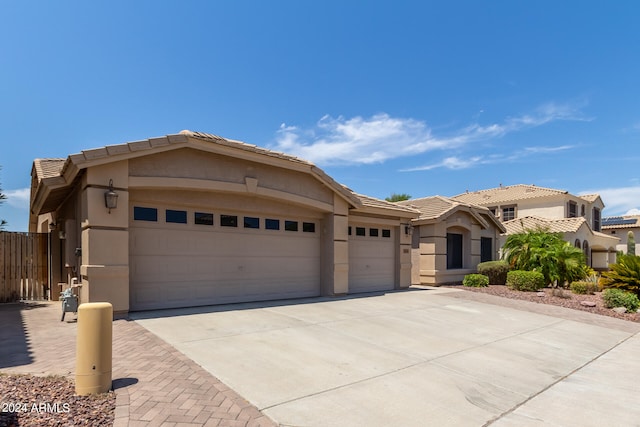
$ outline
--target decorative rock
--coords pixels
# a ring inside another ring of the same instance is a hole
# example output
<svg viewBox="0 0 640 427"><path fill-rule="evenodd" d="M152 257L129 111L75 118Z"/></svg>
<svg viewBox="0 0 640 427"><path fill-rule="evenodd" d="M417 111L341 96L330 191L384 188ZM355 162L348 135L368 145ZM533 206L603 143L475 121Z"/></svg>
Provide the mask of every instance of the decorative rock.
<svg viewBox="0 0 640 427"><path fill-rule="evenodd" d="M581 301L581 303L579 303L583 306L590 307L595 307L596 305L596 303L592 301Z"/></svg>
<svg viewBox="0 0 640 427"><path fill-rule="evenodd" d="M624 307L617 307L612 309L614 310L614 311L620 314L626 313L627 311L628 310Z"/></svg>
<svg viewBox="0 0 640 427"><path fill-rule="evenodd" d="M537 292L537 296L540 297L544 297L546 296L545 292L541 291L539 292Z"/></svg>

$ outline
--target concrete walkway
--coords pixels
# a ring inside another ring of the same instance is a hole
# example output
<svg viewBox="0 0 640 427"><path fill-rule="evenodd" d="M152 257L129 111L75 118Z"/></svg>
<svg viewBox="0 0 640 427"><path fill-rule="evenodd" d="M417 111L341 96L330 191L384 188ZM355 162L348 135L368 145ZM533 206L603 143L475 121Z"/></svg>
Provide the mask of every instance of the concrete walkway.
<svg viewBox="0 0 640 427"><path fill-rule="evenodd" d="M567 309L449 289L429 289L355 298L317 299L136 313L136 322L158 335L257 406L262 412L283 426L484 426L565 426L640 425L640 406L635 402L640 381L640 335L640 324Z"/></svg>
<svg viewBox="0 0 640 427"><path fill-rule="evenodd" d="M232 390L177 350L133 321L118 320L113 323L113 385L116 397L115 427L138 426L275 426L272 421ZM67 314L65 322L60 322L60 303L43 303L39 304L0 304L0 373L27 373L37 375L54 374L75 377L76 327L74 314Z"/></svg>

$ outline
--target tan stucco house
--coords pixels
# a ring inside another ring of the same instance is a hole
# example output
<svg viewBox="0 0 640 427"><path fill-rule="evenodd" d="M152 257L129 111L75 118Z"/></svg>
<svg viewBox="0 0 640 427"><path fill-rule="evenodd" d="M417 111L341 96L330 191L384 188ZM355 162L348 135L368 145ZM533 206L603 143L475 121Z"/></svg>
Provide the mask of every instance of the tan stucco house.
<svg viewBox="0 0 640 427"><path fill-rule="evenodd" d="M619 238L619 242L616 247L616 250L626 254L629 232L633 233L634 240L637 244L636 249L636 255L640 254L640 243L638 239L640 236L640 215L622 215L624 216L603 217L602 228L603 233Z"/></svg>
<svg viewBox="0 0 640 427"><path fill-rule="evenodd" d="M507 235L540 226L548 228L552 231L562 233L565 240L584 251L588 265L597 270L607 270L609 263L615 262L616 245L620 242L616 237L603 233L601 213L605 206L598 194L577 196L566 191L520 184L464 193L453 197L454 200L488 207L503 224L508 232L502 236L501 247Z"/></svg>
<svg viewBox="0 0 640 427"><path fill-rule="evenodd" d="M356 194L335 181L312 163L295 157L209 134L183 131L177 134L83 151L63 159L36 159L32 168L30 231L50 232L52 253L51 283L78 281L81 285L81 302L111 301L117 314L128 311L339 294L407 288L411 283L410 221L420 214L415 209ZM52 298L57 298L56 286L52 286Z"/></svg>
<svg viewBox="0 0 640 427"><path fill-rule="evenodd" d="M488 208L440 196L433 196L400 202L398 204L416 209L420 212L419 217L412 220L412 283L417 284L437 285L462 282L465 275L476 272L478 263L499 259L500 235L507 231Z"/></svg>

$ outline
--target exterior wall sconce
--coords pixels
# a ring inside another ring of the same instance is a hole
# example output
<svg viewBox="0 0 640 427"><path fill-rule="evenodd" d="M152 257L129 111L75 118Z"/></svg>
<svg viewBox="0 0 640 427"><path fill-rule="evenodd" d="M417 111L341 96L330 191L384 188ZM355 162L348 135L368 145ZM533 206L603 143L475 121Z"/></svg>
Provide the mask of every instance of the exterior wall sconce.
<svg viewBox="0 0 640 427"><path fill-rule="evenodd" d="M413 229L414 227L410 224L405 224L404 228L405 230L405 234L408 235L412 235Z"/></svg>
<svg viewBox="0 0 640 427"><path fill-rule="evenodd" d="M109 184L109 189L104 193L105 201L105 206L108 210L109 214L110 214L111 209L115 209L117 208L117 204L118 194L114 191L113 186L113 181L114 180L110 179Z"/></svg>

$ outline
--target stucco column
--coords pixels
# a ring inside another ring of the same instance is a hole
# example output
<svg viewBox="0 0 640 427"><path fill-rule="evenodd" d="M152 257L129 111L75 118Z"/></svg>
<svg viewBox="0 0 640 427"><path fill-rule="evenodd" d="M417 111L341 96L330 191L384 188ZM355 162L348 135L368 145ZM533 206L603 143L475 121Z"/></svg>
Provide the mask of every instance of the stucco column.
<svg viewBox="0 0 640 427"><path fill-rule="evenodd" d="M328 295L342 295L348 292L349 261L348 238L348 204L341 198L334 194L334 212L325 216L324 255L323 253L324 263L323 294Z"/></svg>
<svg viewBox="0 0 640 427"><path fill-rule="evenodd" d="M399 252L397 259L399 264L397 269L398 273L396 286L401 289L407 288L411 285L412 279L412 253L411 249L412 243L412 233L417 233L420 231L416 228L415 230L410 224L410 220L408 218L405 222L401 222L400 229L398 234L399 238L399 244L397 245Z"/></svg>
<svg viewBox="0 0 640 427"><path fill-rule="evenodd" d="M120 162L89 168L83 176L81 195L82 211L81 229L82 235L82 252L81 277L82 281L81 302L108 302L112 304L114 314L125 313L129 310L129 234L128 230L129 214L128 179L128 161ZM110 180L113 181L114 190L118 195L117 207L109 212L105 205L105 196Z"/></svg>

